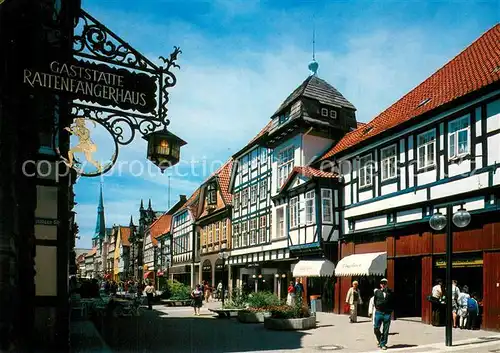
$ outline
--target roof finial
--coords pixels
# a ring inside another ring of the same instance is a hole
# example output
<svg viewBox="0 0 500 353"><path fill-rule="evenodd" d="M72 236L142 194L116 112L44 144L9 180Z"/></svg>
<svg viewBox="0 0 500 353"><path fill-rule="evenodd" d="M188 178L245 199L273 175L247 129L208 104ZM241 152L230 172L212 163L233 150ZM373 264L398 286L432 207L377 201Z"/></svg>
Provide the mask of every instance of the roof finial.
<svg viewBox="0 0 500 353"><path fill-rule="evenodd" d="M311 75L316 75L319 67L319 64L316 62L315 57L315 25L314 16L313 19L313 24L312 43L312 60L309 64L308 67L311 72Z"/></svg>

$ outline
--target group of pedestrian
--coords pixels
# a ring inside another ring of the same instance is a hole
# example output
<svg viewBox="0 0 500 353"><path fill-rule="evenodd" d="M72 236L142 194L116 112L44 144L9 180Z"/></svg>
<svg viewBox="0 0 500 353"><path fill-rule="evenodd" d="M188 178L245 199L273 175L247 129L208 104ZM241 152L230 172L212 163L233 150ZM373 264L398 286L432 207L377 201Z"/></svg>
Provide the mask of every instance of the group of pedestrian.
<svg viewBox="0 0 500 353"><path fill-rule="evenodd" d="M457 280L453 280L452 283L451 299L452 303L452 322L454 328L467 329L475 329L477 326L477 322L479 315L479 302L477 293L474 292L470 294L469 288L466 284L460 290ZM435 326L441 326L446 316L446 294L443 287L443 283L441 279L437 279L429 299L432 305L432 324Z"/></svg>
<svg viewBox="0 0 500 353"><path fill-rule="evenodd" d="M371 316L374 329L374 333L377 341L377 346L383 350L387 350L388 338L392 313L394 309L394 296L393 291L389 288L387 279L383 278L380 282L380 287L375 289L373 297L370 299L369 314ZM347 294L345 302L348 310L350 323L354 323L357 322L357 315L358 305L363 304L358 282L354 281Z"/></svg>
<svg viewBox="0 0 500 353"><path fill-rule="evenodd" d="M304 291L303 285L302 284L298 278L297 278L295 283L292 281L290 281L287 291L288 292L287 297L287 305L291 306L295 306L297 302L298 301L302 302L303 298L302 298Z"/></svg>

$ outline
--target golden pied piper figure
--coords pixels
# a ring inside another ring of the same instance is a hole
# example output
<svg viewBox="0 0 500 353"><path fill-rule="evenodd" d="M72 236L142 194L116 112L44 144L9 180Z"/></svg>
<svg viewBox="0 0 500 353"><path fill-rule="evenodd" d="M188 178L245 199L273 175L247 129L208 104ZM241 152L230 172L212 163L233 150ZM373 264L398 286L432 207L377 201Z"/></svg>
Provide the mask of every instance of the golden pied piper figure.
<svg viewBox="0 0 500 353"><path fill-rule="evenodd" d="M66 161L69 167L73 167L74 154L79 152L83 153L87 161L96 167L99 172L103 169L100 163L92 158L92 154L97 151L97 145L91 140L90 135L90 130L86 127L85 122L86 118L78 117L74 119L74 124L69 127L66 127L65 130L78 137L78 144L70 149L68 152L68 158Z"/></svg>

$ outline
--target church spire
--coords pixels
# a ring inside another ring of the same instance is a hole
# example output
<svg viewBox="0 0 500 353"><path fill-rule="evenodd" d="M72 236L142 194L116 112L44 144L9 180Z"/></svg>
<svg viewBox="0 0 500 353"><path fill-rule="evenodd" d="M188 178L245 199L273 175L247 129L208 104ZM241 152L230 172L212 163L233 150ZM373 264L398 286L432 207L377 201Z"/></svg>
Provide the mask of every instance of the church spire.
<svg viewBox="0 0 500 353"><path fill-rule="evenodd" d="M93 239L104 239L106 233L105 224L104 209L103 200L102 183L100 186L100 190L99 201L97 209L97 216L95 232Z"/></svg>

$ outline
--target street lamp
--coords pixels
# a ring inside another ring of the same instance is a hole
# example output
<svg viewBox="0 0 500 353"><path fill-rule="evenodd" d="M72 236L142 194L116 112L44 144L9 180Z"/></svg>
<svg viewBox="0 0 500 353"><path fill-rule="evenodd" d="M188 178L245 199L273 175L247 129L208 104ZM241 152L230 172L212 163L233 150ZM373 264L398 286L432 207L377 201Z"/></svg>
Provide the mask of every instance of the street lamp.
<svg viewBox="0 0 500 353"><path fill-rule="evenodd" d="M222 298L221 296L222 305L224 305L224 295L225 293L224 278L225 262L229 255L223 248L219 253L218 256L222 261Z"/></svg>
<svg viewBox="0 0 500 353"><path fill-rule="evenodd" d="M452 273L453 238L453 225L459 228L467 227L471 221L471 214L462 207L454 214L452 216L453 210L453 205L449 204L446 208L446 217L438 211L429 219L429 225L433 230L440 231L446 227L446 321L445 342L446 346L452 346L452 302L451 298L452 288L452 281L451 277Z"/></svg>
<svg viewBox="0 0 500 353"><path fill-rule="evenodd" d="M147 159L149 160L159 167L162 173L163 173L165 169L178 163L180 158L180 147L187 144L187 143L169 131L166 128L163 130L151 132L143 137L148 143L147 152Z"/></svg>

